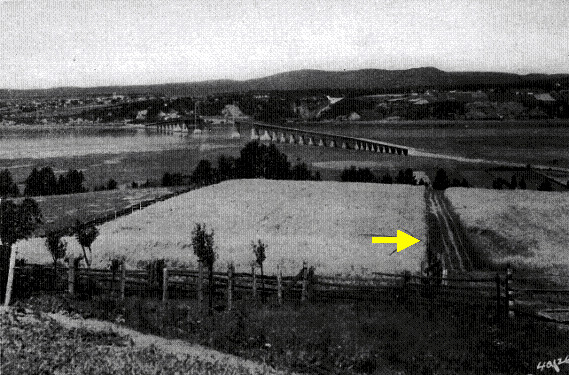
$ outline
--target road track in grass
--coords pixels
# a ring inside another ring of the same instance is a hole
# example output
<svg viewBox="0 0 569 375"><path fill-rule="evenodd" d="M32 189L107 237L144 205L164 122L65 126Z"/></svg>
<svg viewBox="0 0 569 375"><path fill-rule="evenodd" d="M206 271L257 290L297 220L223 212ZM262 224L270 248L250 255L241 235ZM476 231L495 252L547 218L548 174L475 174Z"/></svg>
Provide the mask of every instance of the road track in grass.
<svg viewBox="0 0 569 375"><path fill-rule="evenodd" d="M425 195L430 212L435 220L429 221L429 230L437 233L439 243L437 247L440 252L442 257L443 267L452 271L467 272L473 270L473 264L468 252L466 244L460 231L460 223L457 223L451 213L448 201L443 198L443 192L428 189Z"/></svg>

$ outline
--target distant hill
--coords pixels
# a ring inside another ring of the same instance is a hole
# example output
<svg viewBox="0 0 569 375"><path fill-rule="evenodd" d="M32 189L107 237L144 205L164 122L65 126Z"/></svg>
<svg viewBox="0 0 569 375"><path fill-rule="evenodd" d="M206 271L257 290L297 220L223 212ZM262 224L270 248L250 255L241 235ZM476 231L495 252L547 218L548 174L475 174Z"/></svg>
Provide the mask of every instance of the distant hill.
<svg viewBox="0 0 569 375"><path fill-rule="evenodd" d="M488 72L447 72L431 67L400 70L365 69L361 70L342 71L302 70L281 73L261 78L242 81L230 80L215 80L198 82L149 85L94 87L90 88L66 87L37 90L0 90L0 97L60 96L65 97L93 95L109 95L115 92L122 94L148 94L172 96L199 96L220 93L259 91L301 91L331 89L338 90L394 90L428 88L471 88L495 86L528 87L547 87L559 83L565 87L569 86L569 74L546 75L542 74L519 75L510 73Z"/></svg>

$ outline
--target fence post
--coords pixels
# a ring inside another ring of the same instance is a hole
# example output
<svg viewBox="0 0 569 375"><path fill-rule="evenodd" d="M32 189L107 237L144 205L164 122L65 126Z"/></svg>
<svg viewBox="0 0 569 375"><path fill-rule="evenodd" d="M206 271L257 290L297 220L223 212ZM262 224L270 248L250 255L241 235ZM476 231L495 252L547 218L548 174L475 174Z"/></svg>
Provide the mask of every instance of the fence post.
<svg viewBox="0 0 569 375"><path fill-rule="evenodd" d="M282 272L280 268L280 265L277 265L277 300L279 305L281 305L283 304L282 285Z"/></svg>
<svg viewBox="0 0 569 375"><path fill-rule="evenodd" d="M301 302L305 302L308 298L308 293L307 289L308 283L308 270L306 262L303 262L302 277L303 277L302 282Z"/></svg>
<svg viewBox="0 0 569 375"><path fill-rule="evenodd" d="M228 297L228 302L227 309L228 311L232 310L233 290L233 273L234 267L232 262L228 266L228 281L227 285L228 291L227 293Z"/></svg>
<svg viewBox="0 0 569 375"><path fill-rule="evenodd" d="M163 286L162 295L162 302L166 302L168 298L168 270L166 266L163 269L163 283L162 288Z"/></svg>
<svg viewBox="0 0 569 375"><path fill-rule="evenodd" d="M120 286L120 298L122 302L125 298L125 293L126 273L126 268L124 259L121 263L121 267Z"/></svg>
<svg viewBox="0 0 569 375"><path fill-rule="evenodd" d="M69 258L68 275L68 292L70 295L74 295L75 289L75 267L74 256L70 254Z"/></svg>
<svg viewBox="0 0 569 375"><path fill-rule="evenodd" d="M500 312L501 306L501 288L500 283L501 285L501 280L499 274L495 274L496 292L496 316L499 318L501 315L501 310Z"/></svg>
<svg viewBox="0 0 569 375"><path fill-rule="evenodd" d="M252 268L252 284L253 298L256 299L257 295L257 289L256 270L254 264L251 268Z"/></svg>
<svg viewBox="0 0 569 375"><path fill-rule="evenodd" d="M514 317L514 313L513 308L514 307L513 292L511 288L512 274L512 270L510 264L507 265L506 274L506 297L507 305L506 309L507 313L507 317L512 318Z"/></svg>
<svg viewBox="0 0 569 375"><path fill-rule="evenodd" d="M201 310L203 306L203 266L202 262L198 262L198 279L197 284L198 304L198 308Z"/></svg>
<svg viewBox="0 0 569 375"><path fill-rule="evenodd" d="M4 305L7 306L9 305L11 298L13 284L16 255L16 250L11 248L11 252L9 262L9 267L7 283L6 288L6 292L4 301Z"/></svg>

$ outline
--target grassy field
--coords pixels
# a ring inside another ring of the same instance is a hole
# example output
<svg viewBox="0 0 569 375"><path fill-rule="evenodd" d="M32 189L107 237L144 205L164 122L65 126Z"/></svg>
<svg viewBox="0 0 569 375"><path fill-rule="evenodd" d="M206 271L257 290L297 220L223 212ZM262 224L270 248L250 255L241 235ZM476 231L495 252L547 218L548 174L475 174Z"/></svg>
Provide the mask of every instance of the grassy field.
<svg viewBox="0 0 569 375"><path fill-rule="evenodd" d="M517 268L537 268L553 273L561 273L569 275L569 258L566 253L567 243L569 243L569 201L567 193L553 192L521 191L452 188L446 190L446 195L480 249L486 249L486 255L496 263L503 264L510 262Z"/></svg>
<svg viewBox="0 0 569 375"><path fill-rule="evenodd" d="M79 194L34 197L40 207L43 217L43 222L39 229L38 233L42 234L49 230L56 230L74 225L76 220L85 221L91 220L129 207L143 201L155 199L173 192L178 188L158 188L150 188L130 189L90 192Z"/></svg>
<svg viewBox="0 0 569 375"><path fill-rule="evenodd" d="M532 321L521 317L501 321L493 315L494 307L485 308L481 306L428 304L418 306L403 299L380 303L318 303L298 304L290 303L280 306L270 303L263 305L251 300L238 301L233 311L216 311L210 316L200 313L195 300L161 303L155 299L127 298L123 303L104 295L81 302L65 296L42 296L23 301L22 305L34 310L77 313L86 317L114 321L118 318L128 327L172 339L179 339L264 363L278 369L314 374L522 374L537 373L537 364L566 356L568 334L566 330L559 330L553 325ZM166 363L171 364L170 357L165 357Z"/></svg>
<svg viewBox="0 0 569 375"><path fill-rule="evenodd" d="M131 337L121 335L109 330L103 331L86 328L67 328L48 318L17 312L13 310L0 310L0 335L2 342L0 354L0 374L35 374L84 375L139 374L143 375L190 374L200 375L213 374L257 374L258 370L225 361L219 361L211 354L212 350L204 350L201 356L183 354L183 348L179 348L175 353L166 352L155 345L135 346Z"/></svg>
<svg viewBox="0 0 569 375"><path fill-rule="evenodd" d="M190 246L192 230L195 222L202 222L215 231L215 242L218 248L217 266L224 271L228 261L233 261L238 270L249 270L254 259L250 243L259 239L267 244L266 273L273 273L279 263L285 274L297 274L305 259L320 274L364 274L375 271L391 272L418 271L425 252L424 240L403 253L389 256L395 245L372 245L371 235L395 236L397 229L403 230L420 239L426 238L425 209L422 187L395 185L327 182L305 182L262 180L234 180L192 191L100 226L100 237L93 244L94 266L106 266L110 258L124 255L130 268L139 262L157 258L165 258L171 262L196 266L196 259ZM49 255L41 238L17 243L18 256L33 262L49 261ZM69 251L80 253L80 249L74 238L68 238Z"/></svg>

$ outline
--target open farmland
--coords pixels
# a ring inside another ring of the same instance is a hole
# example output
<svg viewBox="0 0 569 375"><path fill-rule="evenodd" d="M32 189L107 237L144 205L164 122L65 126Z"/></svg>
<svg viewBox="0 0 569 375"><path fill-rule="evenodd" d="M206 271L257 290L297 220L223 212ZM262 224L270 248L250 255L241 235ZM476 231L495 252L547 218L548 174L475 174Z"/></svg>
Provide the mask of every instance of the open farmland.
<svg viewBox="0 0 569 375"><path fill-rule="evenodd" d="M309 182L258 180L232 180L193 191L156 204L101 226L100 235L93 244L94 267L106 266L112 257L125 256L129 266L134 267L141 261L164 257L172 264L185 264L195 268L196 259L189 244L194 223L202 222L215 231L215 241L218 248L217 268L225 269L227 262L233 261L238 270L248 270L254 258L250 245L252 241L260 239L267 244L266 273L274 273L279 263L285 274L298 273L305 259L320 274L364 274L375 271L391 272L418 271L425 252L424 241L401 253L390 256L394 245L371 245L371 235L394 236L398 228L420 239L426 239L425 206L422 187L399 185L326 182ZM18 256L33 262L48 262L50 258L41 238L17 243ZM81 251L74 238L67 238L70 250L78 255Z"/></svg>
<svg viewBox="0 0 569 375"><path fill-rule="evenodd" d="M57 230L68 227L73 226L76 220L85 221L92 220L127 208L131 206L147 200L153 200L172 193L181 188L172 187L170 188L159 187L153 188L127 189L91 192L77 194L57 195L36 197L32 198L37 201L43 215L43 222L40 227L40 231Z"/></svg>
<svg viewBox="0 0 569 375"><path fill-rule="evenodd" d="M569 274L569 257L566 250L569 242L569 196L565 193L516 190L496 190L452 188L447 190L446 194L479 248L486 249L491 260L499 264L510 262L517 268L537 268L549 273L558 273Z"/></svg>

